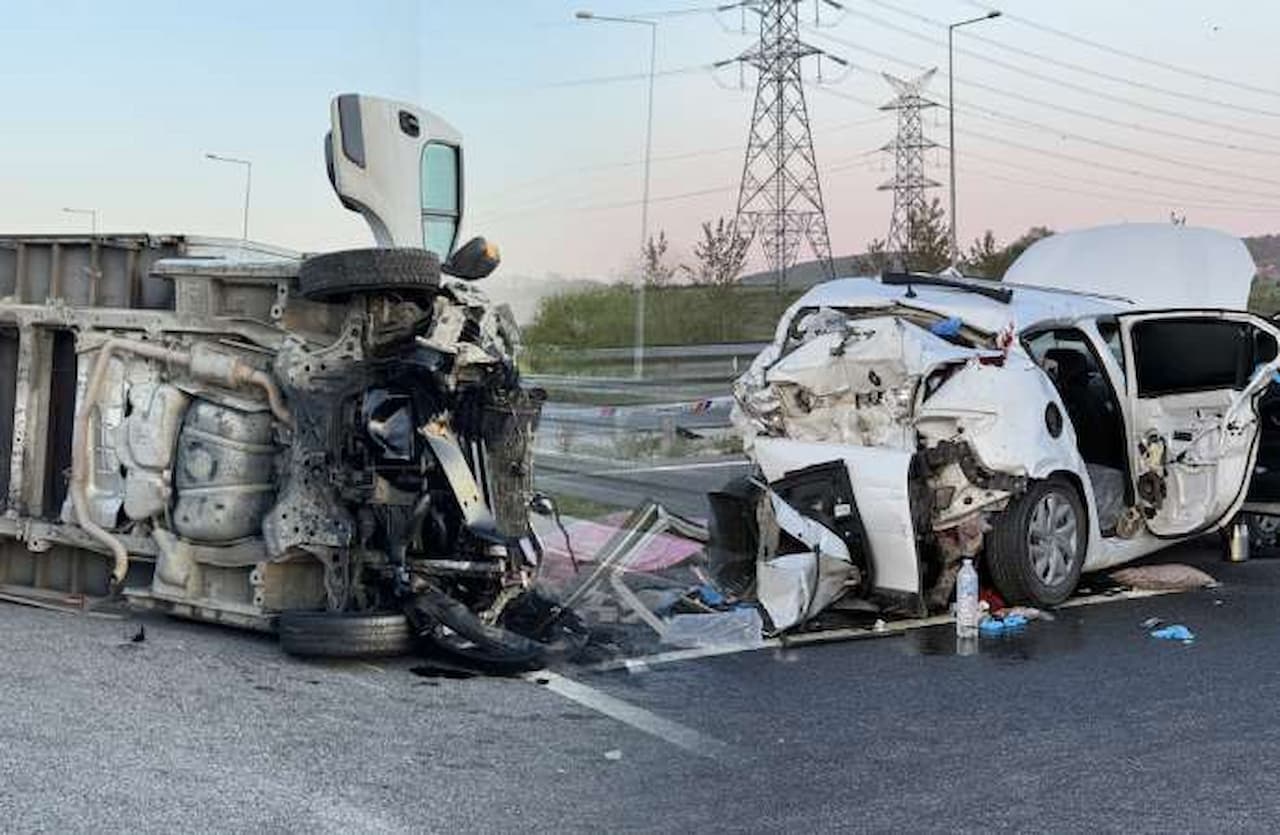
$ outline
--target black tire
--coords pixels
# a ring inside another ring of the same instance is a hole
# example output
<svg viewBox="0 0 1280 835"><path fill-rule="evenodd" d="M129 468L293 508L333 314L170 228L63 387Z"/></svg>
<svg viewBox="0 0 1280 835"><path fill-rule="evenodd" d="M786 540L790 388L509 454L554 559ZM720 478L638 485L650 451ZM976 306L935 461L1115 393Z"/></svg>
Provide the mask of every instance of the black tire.
<svg viewBox="0 0 1280 835"><path fill-rule="evenodd" d="M1026 492L1012 500L1008 508L994 520L987 542L987 560L989 572L996 589L1007 603L1048 607L1063 603L1074 591L1079 579L1088 543L1088 518L1082 501L1073 485L1059 477L1031 483ZM1068 535L1064 524L1056 520L1065 518L1070 513L1075 536ZM1042 523L1047 517L1053 535L1045 538ZM1039 547L1033 547L1033 538L1039 543ZM1040 531L1033 534L1033 525Z"/></svg>
<svg viewBox="0 0 1280 835"><path fill-rule="evenodd" d="M583 649L589 638L586 628L574 613L562 610L549 622L543 625L542 641L516 633L499 625L486 624L463 603L438 590L426 589L416 595L411 606L416 620L420 620L421 634L441 651L495 672L514 672L540 668L553 660L570 657Z"/></svg>
<svg viewBox="0 0 1280 835"><path fill-rule="evenodd" d="M302 263L299 273L299 290L305 298L316 301L338 301L346 299L357 293L387 293L410 297L431 296L440 287L441 273L439 260L435 254L420 248L346 250L313 256Z"/></svg>
<svg viewBox="0 0 1280 835"><path fill-rule="evenodd" d="M333 612L298 612L284 612L279 618L278 631L282 648L287 654L304 657L353 658L393 657L408 654L412 648L413 633L407 619L403 614L376 614Z"/></svg>

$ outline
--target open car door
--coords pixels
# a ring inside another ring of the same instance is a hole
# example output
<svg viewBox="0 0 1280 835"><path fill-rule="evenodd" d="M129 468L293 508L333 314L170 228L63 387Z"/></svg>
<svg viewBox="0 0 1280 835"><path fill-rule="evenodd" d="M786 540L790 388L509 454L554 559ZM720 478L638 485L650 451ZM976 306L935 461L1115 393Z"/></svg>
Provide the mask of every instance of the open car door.
<svg viewBox="0 0 1280 835"><path fill-rule="evenodd" d="M1248 313L1209 311L1170 311L1119 316L1126 368L1126 431L1130 448L1130 465L1135 491L1149 531L1159 537L1181 537L1213 529L1227 523L1244 503L1256 459L1260 433L1258 399L1280 364L1277 360L1277 329Z"/></svg>

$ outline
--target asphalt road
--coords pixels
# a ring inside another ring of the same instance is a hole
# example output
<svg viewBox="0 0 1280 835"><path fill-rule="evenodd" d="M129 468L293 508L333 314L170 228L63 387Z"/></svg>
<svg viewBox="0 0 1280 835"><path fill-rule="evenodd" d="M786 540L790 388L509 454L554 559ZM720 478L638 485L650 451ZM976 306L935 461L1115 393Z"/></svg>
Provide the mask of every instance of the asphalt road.
<svg viewBox="0 0 1280 835"><path fill-rule="evenodd" d="M1034 623L1023 636L984 641L977 657L956 657L949 626L880 639L658 664L633 672L566 671L542 680L425 678L411 673L412 659L367 665L306 663L283 656L270 638L149 616L119 622L0 604L0 818L6 831L291 831L304 832L491 831L973 831L982 830L1119 831L1274 831L1280 812L1277 648L1280 643L1280 560L1225 566L1211 552L1186 549L1165 556L1201 560L1225 584L1216 590L1063 610L1055 623ZM1138 624L1150 616L1185 623L1199 635L1190 646L1151 639ZM146 640L130 641L144 625Z"/></svg>

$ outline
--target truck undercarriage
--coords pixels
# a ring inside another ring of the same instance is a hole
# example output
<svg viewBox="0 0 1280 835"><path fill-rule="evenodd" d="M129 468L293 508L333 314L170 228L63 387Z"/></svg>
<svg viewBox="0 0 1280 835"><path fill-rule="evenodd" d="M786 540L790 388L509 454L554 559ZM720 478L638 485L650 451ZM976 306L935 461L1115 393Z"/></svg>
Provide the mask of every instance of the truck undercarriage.
<svg viewBox="0 0 1280 835"><path fill-rule="evenodd" d="M0 243L11 267L0 274L0 365L0 449L5 459L0 526L0 581L7 593L103 597L120 590L133 604L187 617L264 630L281 626L286 648L332 654L403 651L413 636L433 638L457 651L533 661L544 645L502 628L514 616L537 636L564 625L566 616L530 592L542 550L527 521L532 491L531 441L541 407L540 393L522 388L515 362L519 336L508 314L466 282L441 277L436 257L422 250L361 250L308 258L273 257L254 262L190 256L199 247L184 239L116 238L103 239L5 238ZM93 295L78 297L87 282L68 279L67 263L79 259Z"/></svg>

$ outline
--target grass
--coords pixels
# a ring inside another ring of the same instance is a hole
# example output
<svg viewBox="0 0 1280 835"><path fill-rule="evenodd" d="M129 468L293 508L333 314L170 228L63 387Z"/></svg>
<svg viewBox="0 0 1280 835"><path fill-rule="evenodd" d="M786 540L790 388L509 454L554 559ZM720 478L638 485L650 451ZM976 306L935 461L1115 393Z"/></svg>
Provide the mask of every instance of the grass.
<svg viewBox="0 0 1280 835"><path fill-rule="evenodd" d="M732 287L672 286L646 288L646 344L653 346L670 346L762 341L771 339L781 315L802 291L778 293L771 288L736 286ZM627 347L633 344L637 295L634 286L619 284L564 293L544 299L534 323L523 331L529 371L551 373L582 371L595 364L577 354L583 350Z"/></svg>

